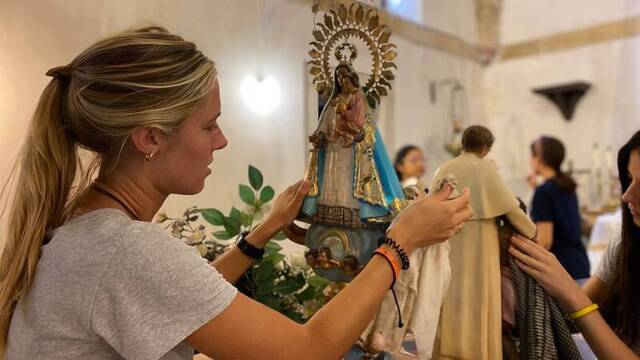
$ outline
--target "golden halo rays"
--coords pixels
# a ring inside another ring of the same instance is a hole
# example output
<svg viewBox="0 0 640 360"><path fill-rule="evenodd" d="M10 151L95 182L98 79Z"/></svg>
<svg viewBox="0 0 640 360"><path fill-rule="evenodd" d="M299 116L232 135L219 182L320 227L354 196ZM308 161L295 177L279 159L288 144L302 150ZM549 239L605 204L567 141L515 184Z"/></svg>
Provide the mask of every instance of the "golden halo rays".
<svg viewBox="0 0 640 360"><path fill-rule="evenodd" d="M317 89L323 86L332 86L333 78L330 67L331 50L339 43L343 43L353 37L361 39L366 45L372 58L372 66L371 73L363 88L370 103L378 104L381 97L387 95L391 89L391 81L395 78L393 70L398 68L393 61L397 54L394 50L396 45L389 42L390 32L385 25L380 24L378 15L370 8L366 9L362 4L353 3L347 8L344 4L340 4L337 10L331 10L323 15L323 20L317 23L316 29L312 33L315 41L310 42L311 48L309 54L311 58L309 72L313 77L313 81Z"/></svg>

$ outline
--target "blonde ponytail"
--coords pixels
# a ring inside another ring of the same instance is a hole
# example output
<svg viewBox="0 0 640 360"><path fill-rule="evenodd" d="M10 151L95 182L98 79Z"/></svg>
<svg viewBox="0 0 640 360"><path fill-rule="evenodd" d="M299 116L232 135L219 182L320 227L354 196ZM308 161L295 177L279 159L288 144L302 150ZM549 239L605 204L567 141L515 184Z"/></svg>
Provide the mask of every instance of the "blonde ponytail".
<svg viewBox="0 0 640 360"><path fill-rule="evenodd" d="M66 222L74 210L75 204L90 182L99 164L116 164L131 132L139 126L155 127L168 134L172 133L184 119L200 106L213 89L216 75L214 64L196 49L195 45L159 27L152 27L125 32L100 41L83 52L67 66L55 68L48 72L53 78L43 91L31 122L27 137L19 156L14 180L15 184L7 210L5 245L0 261L0 359L4 358L11 319L17 299L27 293L33 281L44 238L47 233ZM79 152L85 148L93 160L83 163Z"/></svg>
<svg viewBox="0 0 640 360"><path fill-rule="evenodd" d="M65 133L60 113L61 89L64 85L57 79L48 84L39 101L29 129L26 141L21 150L15 190L7 221L7 240L0 262L0 330L3 335L0 339L0 350L4 350L11 315L16 301L26 290L33 279L45 233L49 230L62 224L65 219L65 206L70 189L76 174L77 155L73 141Z"/></svg>

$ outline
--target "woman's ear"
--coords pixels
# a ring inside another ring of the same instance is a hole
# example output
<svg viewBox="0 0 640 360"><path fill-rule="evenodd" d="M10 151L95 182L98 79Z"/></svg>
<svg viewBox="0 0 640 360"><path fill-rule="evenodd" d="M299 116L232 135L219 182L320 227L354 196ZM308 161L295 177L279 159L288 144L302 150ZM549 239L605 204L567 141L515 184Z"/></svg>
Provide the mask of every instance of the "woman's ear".
<svg viewBox="0 0 640 360"><path fill-rule="evenodd" d="M134 130L131 136L131 141L135 149L146 155L152 153L157 153L159 147L160 139L161 134L159 130L155 128L145 126L141 126Z"/></svg>

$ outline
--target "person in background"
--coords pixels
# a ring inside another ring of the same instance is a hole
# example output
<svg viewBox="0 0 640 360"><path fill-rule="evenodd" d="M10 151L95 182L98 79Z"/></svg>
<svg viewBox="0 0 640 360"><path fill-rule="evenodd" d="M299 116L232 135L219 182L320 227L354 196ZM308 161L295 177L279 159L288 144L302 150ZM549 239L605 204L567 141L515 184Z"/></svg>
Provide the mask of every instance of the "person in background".
<svg viewBox="0 0 640 360"><path fill-rule="evenodd" d="M531 165L533 172L543 178L544 182L535 188L531 209L531 216L538 228L536 241L546 249L550 250L574 279L582 283L590 274L590 266L585 247L581 240L579 207L576 192L576 184L572 178L561 170L561 165L565 157L565 147L557 138L542 136L531 144Z"/></svg>
<svg viewBox="0 0 640 360"><path fill-rule="evenodd" d="M619 237L610 241L603 257L594 274L581 289L564 269L556 256L534 242L518 237L513 238L513 245L509 252L518 259L518 265L541 284L549 294L557 299L563 308L575 322L593 351L599 359L640 359L640 268L637 263L640 258L640 130L631 137L618 153L618 170L622 193L622 230ZM596 310L601 306L601 313Z"/></svg>
<svg viewBox="0 0 640 360"><path fill-rule="evenodd" d="M414 145L405 145L397 152L394 163L394 167L401 184L404 189L410 189L416 187L428 194L428 190L421 181L426 172L426 160L424 154L420 148ZM413 197L409 190L408 197Z"/></svg>

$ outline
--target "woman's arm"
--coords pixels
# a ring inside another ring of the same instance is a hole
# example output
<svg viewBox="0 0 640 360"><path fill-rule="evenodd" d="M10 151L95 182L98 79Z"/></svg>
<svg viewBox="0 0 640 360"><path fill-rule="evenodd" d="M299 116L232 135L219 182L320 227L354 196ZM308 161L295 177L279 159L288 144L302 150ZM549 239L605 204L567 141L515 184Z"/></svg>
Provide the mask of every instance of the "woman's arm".
<svg viewBox="0 0 640 360"><path fill-rule="evenodd" d="M393 280L393 272L387 261L379 256L374 256L360 274L333 299L320 310L304 325L297 324L278 313L240 294L225 311L189 336L186 340L197 350L218 360L233 359L337 359L349 350L377 311ZM467 189L459 199L448 201L449 188L409 206L396 220L389 234L409 253L420 247L445 240L454 234L465 220L471 217L472 213L468 207L469 193Z"/></svg>
<svg viewBox="0 0 640 360"><path fill-rule="evenodd" d="M304 325L298 324L269 308L239 293L231 304L225 311L188 337L186 341L199 351L215 359L338 359L354 344L379 307L393 280L392 270L385 260L376 255L361 273L332 300L320 310Z"/></svg>
<svg viewBox="0 0 640 360"><path fill-rule="evenodd" d="M521 268L538 282L552 296L557 299L564 310L568 313L572 313L591 304L592 300L577 284L565 270L553 254L534 242L516 235L512 240L512 246L509 251ZM586 315L576 320L576 324L598 358L606 360L631 359L640 359L613 331L603 319L598 311ZM596 289L594 294L599 297L597 288ZM593 283L590 287L594 292Z"/></svg>
<svg viewBox="0 0 640 360"><path fill-rule="evenodd" d="M546 221L544 222L536 222L537 230L536 242L541 245L546 249L549 250L553 244L553 222Z"/></svg>
<svg viewBox="0 0 640 360"><path fill-rule="evenodd" d="M251 244L259 248L263 248L267 243L279 230L293 221L297 215L304 199L309 190L309 182L302 180L290 186L276 198L272 209L263 222L247 235L246 240ZM249 267L253 264L254 260L244 254L235 246L229 250L212 262L212 266L230 283L235 283Z"/></svg>

